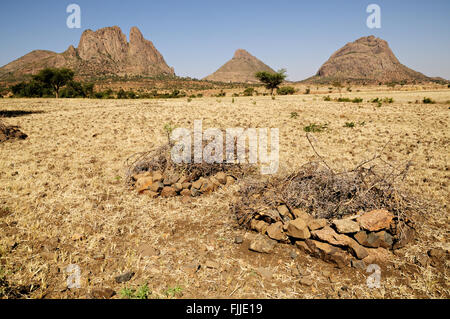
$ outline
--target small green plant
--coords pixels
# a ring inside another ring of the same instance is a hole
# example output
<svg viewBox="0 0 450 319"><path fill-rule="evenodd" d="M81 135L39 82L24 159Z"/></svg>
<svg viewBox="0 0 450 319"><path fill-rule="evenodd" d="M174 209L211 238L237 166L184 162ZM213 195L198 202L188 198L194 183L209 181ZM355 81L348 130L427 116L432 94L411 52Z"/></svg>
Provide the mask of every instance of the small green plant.
<svg viewBox="0 0 450 319"><path fill-rule="evenodd" d="M305 94L310 94L310 88L308 88L305 90Z"/></svg>
<svg viewBox="0 0 450 319"><path fill-rule="evenodd" d="M363 99L361 98L354 98L352 101L352 103L359 103L363 102Z"/></svg>
<svg viewBox="0 0 450 319"><path fill-rule="evenodd" d="M137 290L126 287L122 288L119 293L122 299L148 299L152 292L150 290L147 284L143 284L145 285L140 286Z"/></svg>
<svg viewBox="0 0 450 319"><path fill-rule="evenodd" d="M175 128L171 123L166 123L164 126L164 130L166 133L168 140L169 144L171 144L170 137L170 136L172 132Z"/></svg>
<svg viewBox="0 0 450 319"><path fill-rule="evenodd" d="M306 132L317 133L321 132L327 129L328 124L320 124L312 123L307 126L304 127L304 131Z"/></svg>
<svg viewBox="0 0 450 319"><path fill-rule="evenodd" d="M393 98L389 98L387 97L383 99L384 104L385 103L389 103L389 104L394 102Z"/></svg>
<svg viewBox="0 0 450 319"><path fill-rule="evenodd" d="M256 105L256 101L253 101L253 105Z"/></svg>
<svg viewBox="0 0 450 319"><path fill-rule="evenodd" d="M188 98L187 101L187 102L191 102L192 100L192 98Z"/></svg>
<svg viewBox="0 0 450 319"><path fill-rule="evenodd" d="M233 97L232 99L232 103L235 103L235 99Z"/></svg>
<svg viewBox="0 0 450 319"><path fill-rule="evenodd" d="M272 96L271 99L274 100L275 100L275 96Z"/></svg>
<svg viewBox="0 0 450 319"><path fill-rule="evenodd" d="M294 119L298 118L298 113L296 112L291 112L290 114L290 118Z"/></svg>
<svg viewBox="0 0 450 319"><path fill-rule="evenodd" d="M355 127L355 123L353 122L346 122L344 126L345 127L350 128L354 128Z"/></svg>
<svg viewBox="0 0 450 319"><path fill-rule="evenodd" d="M322 99L325 101L331 101L331 97L329 95L327 96L326 96Z"/></svg>
<svg viewBox="0 0 450 319"><path fill-rule="evenodd" d="M173 298L180 295L182 292L182 288L180 286L177 286L169 288L165 291L165 295L170 298Z"/></svg>
<svg viewBox="0 0 450 319"><path fill-rule="evenodd" d="M148 299L151 292L147 284L142 285L144 286L139 287L136 293L135 292L136 299Z"/></svg>
<svg viewBox="0 0 450 319"><path fill-rule="evenodd" d="M129 288L125 287L121 289L119 293L121 297L121 298L132 299L135 291Z"/></svg>
<svg viewBox="0 0 450 319"><path fill-rule="evenodd" d="M426 104L435 104L436 102L430 98L425 97L423 100L423 103Z"/></svg>
<svg viewBox="0 0 450 319"><path fill-rule="evenodd" d="M343 98L341 97L337 99L337 102L351 102L351 99L349 98Z"/></svg>

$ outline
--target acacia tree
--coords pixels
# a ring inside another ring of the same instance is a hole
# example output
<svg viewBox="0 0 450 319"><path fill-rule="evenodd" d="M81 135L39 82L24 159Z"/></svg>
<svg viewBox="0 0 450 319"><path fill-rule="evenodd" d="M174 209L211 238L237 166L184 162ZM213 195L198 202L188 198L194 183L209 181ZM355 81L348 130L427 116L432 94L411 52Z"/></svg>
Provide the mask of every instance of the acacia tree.
<svg viewBox="0 0 450 319"><path fill-rule="evenodd" d="M263 71L258 72L254 75L260 82L264 84L267 89L271 90L271 95L273 95L273 91L279 87L279 86L285 79L287 77L285 68L278 71L278 72L274 73Z"/></svg>
<svg viewBox="0 0 450 319"><path fill-rule="evenodd" d="M59 98L59 92L60 88L64 86L69 82L73 80L74 74L72 70L65 68L58 69L56 68L46 68L42 70L37 74L33 77L35 81L37 81L49 86L54 90L56 98Z"/></svg>

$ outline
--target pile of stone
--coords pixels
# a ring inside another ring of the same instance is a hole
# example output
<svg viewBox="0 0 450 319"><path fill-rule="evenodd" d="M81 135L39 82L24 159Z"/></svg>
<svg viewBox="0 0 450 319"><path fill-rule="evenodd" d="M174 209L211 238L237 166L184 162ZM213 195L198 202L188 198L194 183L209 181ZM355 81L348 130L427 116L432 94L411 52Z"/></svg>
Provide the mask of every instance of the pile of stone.
<svg viewBox="0 0 450 319"><path fill-rule="evenodd" d="M281 242L292 243L305 252L334 264L339 267L352 266L359 268L363 268L368 264L376 262L383 263L389 259L390 250L401 248L414 238L414 229L411 221L402 221L387 210L380 209L360 213L340 219L314 218L305 211L300 209L290 209L285 205L281 205L274 210L253 214L253 217L247 224L251 229L266 235L272 240ZM253 247L259 246L253 243Z"/></svg>
<svg viewBox="0 0 450 319"><path fill-rule="evenodd" d="M195 179L191 176L187 176L174 172L162 172L158 170L152 172L148 171L133 175L132 179L134 186L138 193L148 196L152 198L163 197L165 198L170 197L181 196L189 198L211 193L221 186L234 184L236 178L224 172L220 172L208 177L200 177Z"/></svg>

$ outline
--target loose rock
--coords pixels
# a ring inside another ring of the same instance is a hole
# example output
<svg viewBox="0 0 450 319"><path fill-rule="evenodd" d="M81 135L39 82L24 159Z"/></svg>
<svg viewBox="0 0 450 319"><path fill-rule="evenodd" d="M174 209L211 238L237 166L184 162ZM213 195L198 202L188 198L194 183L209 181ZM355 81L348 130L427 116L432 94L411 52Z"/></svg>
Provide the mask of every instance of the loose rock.
<svg viewBox="0 0 450 319"><path fill-rule="evenodd" d="M319 219L311 218L308 222L308 227L310 231L318 230L319 229L323 228L327 226L327 220L323 218Z"/></svg>
<svg viewBox="0 0 450 319"><path fill-rule="evenodd" d="M161 197L173 197L177 195L177 194L174 188L167 186L166 186L162 189L161 193Z"/></svg>
<svg viewBox="0 0 450 319"><path fill-rule="evenodd" d="M275 245L276 242L264 236L260 235L258 235L252 240L250 244L249 249L256 252L265 253L270 253L274 249Z"/></svg>
<svg viewBox="0 0 450 319"><path fill-rule="evenodd" d="M135 273L133 272L127 272L125 273L115 277L115 281L118 283L123 283L129 281L133 277Z"/></svg>
<svg viewBox="0 0 450 319"><path fill-rule="evenodd" d="M379 210L373 210L362 215L357 218L357 220L361 228L370 231L378 231L384 229L388 229L393 218L393 214L385 210L381 209Z"/></svg>
<svg viewBox="0 0 450 319"><path fill-rule="evenodd" d="M327 262L334 263L337 267L342 268L346 266L350 265L350 258L343 250L329 244L321 242L315 240L307 239L305 242L312 251L312 255L322 259Z"/></svg>
<svg viewBox="0 0 450 319"><path fill-rule="evenodd" d="M272 279L273 275L273 273L268 269L263 267L259 267L257 270L257 271L261 276L263 278L267 280Z"/></svg>
<svg viewBox="0 0 450 319"><path fill-rule="evenodd" d="M96 288L98 289L93 289L90 294L93 299L109 299L115 295L115 291L109 288Z"/></svg>
<svg viewBox="0 0 450 319"><path fill-rule="evenodd" d="M272 239L276 240L281 241L286 239L286 236L283 231L282 226L283 228L283 223L281 222L275 222L277 223L272 223L271 225L267 227L267 235Z"/></svg>
<svg viewBox="0 0 450 319"><path fill-rule="evenodd" d="M281 205L277 207L277 209L280 215L284 217L289 215L289 210L286 205Z"/></svg>
<svg viewBox="0 0 450 319"><path fill-rule="evenodd" d="M313 277L307 276L302 276L301 278L300 276L299 283L306 286L312 286L314 282L312 278Z"/></svg>
<svg viewBox="0 0 450 319"><path fill-rule="evenodd" d="M288 236L299 239L306 239L310 237L310 232L309 232L307 224L301 219L297 218L297 219L289 221L287 224L286 228L286 232Z"/></svg>
<svg viewBox="0 0 450 319"><path fill-rule="evenodd" d="M352 220L348 219L341 219L339 220L334 220L333 223L339 233L343 234L354 233L358 232L360 229L358 223Z"/></svg>

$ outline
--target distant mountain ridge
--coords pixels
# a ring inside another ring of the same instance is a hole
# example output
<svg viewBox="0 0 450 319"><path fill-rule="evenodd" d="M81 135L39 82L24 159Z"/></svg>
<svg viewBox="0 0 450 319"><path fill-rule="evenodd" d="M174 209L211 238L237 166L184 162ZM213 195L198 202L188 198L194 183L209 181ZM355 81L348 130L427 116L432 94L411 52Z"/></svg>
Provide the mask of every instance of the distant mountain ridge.
<svg viewBox="0 0 450 319"><path fill-rule="evenodd" d="M416 82L433 81L433 79L419 72L413 70L401 64L392 51L386 41L373 36L362 37L353 42L347 43L345 46L338 50L321 66L316 75L304 81L307 82L324 82L338 81L375 83L376 82L386 83L393 82L404 82L409 83Z"/></svg>
<svg viewBox="0 0 450 319"><path fill-rule="evenodd" d="M174 68L168 66L160 52L156 49L152 42L145 39L137 27L132 27L129 34L129 42L126 36L118 26L101 28L96 31L86 30L82 34L77 48L71 45L66 51L59 53L46 50L35 50L0 68L0 82L15 82L24 79L31 74L36 74L42 69L48 67L66 67L75 71L77 77L84 78L111 76L128 77L139 76L145 77L166 76L175 76ZM372 84L397 82L402 83L414 83L427 82L450 83L448 80L437 77L428 77L401 64L392 51L386 41L372 36L358 38L355 42L348 43L336 52L323 64L315 75L300 82L309 83L330 83L335 81ZM231 83L259 83L254 74L259 71L275 72L273 69L245 50L237 49L232 58L211 75L207 76L203 80Z"/></svg>
<svg viewBox="0 0 450 319"><path fill-rule="evenodd" d="M131 27L128 43L126 36L117 25L93 31L89 29L84 31L79 42L78 49L71 45L63 54L44 50L35 50L16 60L0 68L0 80L20 78L29 74L34 74L46 67L67 67L73 69L78 76L84 77L108 75L131 76L175 75L174 69L168 66L163 57L155 47L152 42L145 39L137 27Z"/></svg>
<svg viewBox="0 0 450 319"><path fill-rule="evenodd" d="M275 72L274 70L255 57L245 50L241 49L236 50L232 59L227 62L214 73L204 78L204 80L223 82L257 83L258 81L255 76L255 73L260 71Z"/></svg>

